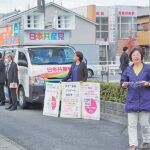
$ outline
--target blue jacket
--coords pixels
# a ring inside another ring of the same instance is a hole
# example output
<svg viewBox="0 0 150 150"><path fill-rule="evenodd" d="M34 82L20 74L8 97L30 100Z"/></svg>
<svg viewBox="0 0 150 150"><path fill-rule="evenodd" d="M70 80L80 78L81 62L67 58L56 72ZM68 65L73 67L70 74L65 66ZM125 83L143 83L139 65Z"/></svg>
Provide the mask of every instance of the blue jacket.
<svg viewBox="0 0 150 150"><path fill-rule="evenodd" d="M150 87L146 87L133 84L129 84L131 85L128 85L128 90L126 98L125 112L138 112L145 111L150 112ZM133 65L126 68L126 69L122 75L121 80L121 87L124 82L131 82L146 81L150 82L150 66L145 64L143 64L143 68L141 72L140 72L138 76L136 76L135 72L134 74Z"/></svg>

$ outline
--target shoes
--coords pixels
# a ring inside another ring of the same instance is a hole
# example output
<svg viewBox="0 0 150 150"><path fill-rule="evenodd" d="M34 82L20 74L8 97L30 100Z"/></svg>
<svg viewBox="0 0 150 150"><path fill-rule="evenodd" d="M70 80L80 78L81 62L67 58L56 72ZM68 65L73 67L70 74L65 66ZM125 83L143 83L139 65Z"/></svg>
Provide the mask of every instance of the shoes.
<svg viewBox="0 0 150 150"><path fill-rule="evenodd" d="M10 111L14 111L17 110L17 107L13 106L14 107L11 107Z"/></svg>
<svg viewBox="0 0 150 150"><path fill-rule="evenodd" d="M128 150L137 150L137 147L133 145L129 147L131 148Z"/></svg>
<svg viewBox="0 0 150 150"><path fill-rule="evenodd" d="M8 110L12 108L12 105L11 105L8 107L4 109Z"/></svg>
<svg viewBox="0 0 150 150"><path fill-rule="evenodd" d="M0 102L0 106L4 106L5 104L5 102Z"/></svg>
<svg viewBox="0 0 150 150"><path fill-rule="evenodd" d="M144 150L148 148L148 143L144 143L139 147L143 150Z"/></svg>

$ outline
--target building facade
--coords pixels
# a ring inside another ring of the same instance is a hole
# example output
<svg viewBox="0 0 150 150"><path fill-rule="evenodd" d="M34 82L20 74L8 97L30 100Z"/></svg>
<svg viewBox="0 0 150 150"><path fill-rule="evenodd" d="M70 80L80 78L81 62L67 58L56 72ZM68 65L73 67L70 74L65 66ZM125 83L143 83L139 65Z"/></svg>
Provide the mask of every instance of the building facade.
<svg viewBox="0 0 150 150"><path fill-rule="evenodd" d="M135 44L136 46L137 40L137 7L133 6L112 6L108 7L104 6L100 6L90 5L91 6L76 8L74 11L94 21L96 21L97 25L96 26L96 42L99 46L99 57L100 63L119 63L119 59L121 52L122 54L122 49L124 46L128 46L130 44L130 40L134 39Z"/></svg>
<svg viewBox="0 0 150 150"><path fill-rule="evenodd" d="M138 45L140 45L143 49L145 53L145 61L150 61L150 8L146 7L142 7L140 8L139 6L138 11L138 16L137 25L138 23L137 28L138 32L137 33Z"/></svg>
<svg viewBox="0 0 150 150"><path fill-rule="evenodd" d="M91 60L91 58L95 61L93 62L88 62L91 64L98 64L99 62L99 55L98 57L97 53L99 50L98 46L94 46L96 45L96 31L95 33L96 26L96 22L93 21L87 18L72 11L52 2L51 3L47 3L45 6L45 10L43 11L37 7L32 8L23 12L20 12L16 14L10 16L4 17L0 19L0 27L6 26L10 24L15 24L15 23L19 24L20 34L24 31L28 32L35 31L45 30L45 32L53 31L53 32L57 31L58 32L68 32L70 36L69 37L69 45L73 45L74 47L79 48L76 50L80 50L84 52L82 53L87 53L87 50L95 51L95 55L87 55L87 60ZM34 37L34 33L32 39L37 38L41 39L43 35L38 34L38 37ZM50 38L45 33L44 38ZM90 44L90 49L86 46Z"/></svg>

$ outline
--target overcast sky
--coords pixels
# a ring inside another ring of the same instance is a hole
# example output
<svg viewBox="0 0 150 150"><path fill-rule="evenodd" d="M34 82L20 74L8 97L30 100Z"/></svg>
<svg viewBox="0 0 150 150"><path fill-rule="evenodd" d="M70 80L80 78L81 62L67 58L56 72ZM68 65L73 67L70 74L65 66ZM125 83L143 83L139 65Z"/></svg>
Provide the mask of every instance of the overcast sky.
<svg viewBox="0 0 150 150"><path fill-rule="evenodd" d="M53 1L59 4L62 4L64 7L69 8L73 8L77 7L82 6L93 4L100 6L115 5L131 5L144 6L148 6L150 0L55 0ZM29 6L32 7L36 5L36 1L38 0L0 0L0 13L6 13L12 11L16 8L16 9L20 9L21 11L26 10ZM54 0L46 0L46 2L50 2Z"/></svg>

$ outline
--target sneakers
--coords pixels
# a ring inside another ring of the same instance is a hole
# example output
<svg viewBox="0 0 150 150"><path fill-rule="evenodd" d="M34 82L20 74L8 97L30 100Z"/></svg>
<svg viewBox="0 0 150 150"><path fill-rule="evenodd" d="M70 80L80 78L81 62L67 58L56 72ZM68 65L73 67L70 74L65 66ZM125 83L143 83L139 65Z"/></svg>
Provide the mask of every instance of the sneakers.
<svg viewBox="0 0 150 150"><path fill-rule="evenodd" d="M148 143L143 143L140 147L141 150L145 150L148 149ZM133 145L129 147L131 148L128 150L137 150L137 147Z"/></svg>
<svg viewBox="0 0 150 150"><path fill-rule="evenodd" d="M140 149L144 150L148 148L148 143L143 143L140 147Z"/></svg>
<svg viewBox="0 0 150 150"><path fill-rule="evenodd" d="M129 150L137 150L137 146L132 145L132 147L131 145Z"/></svg>

